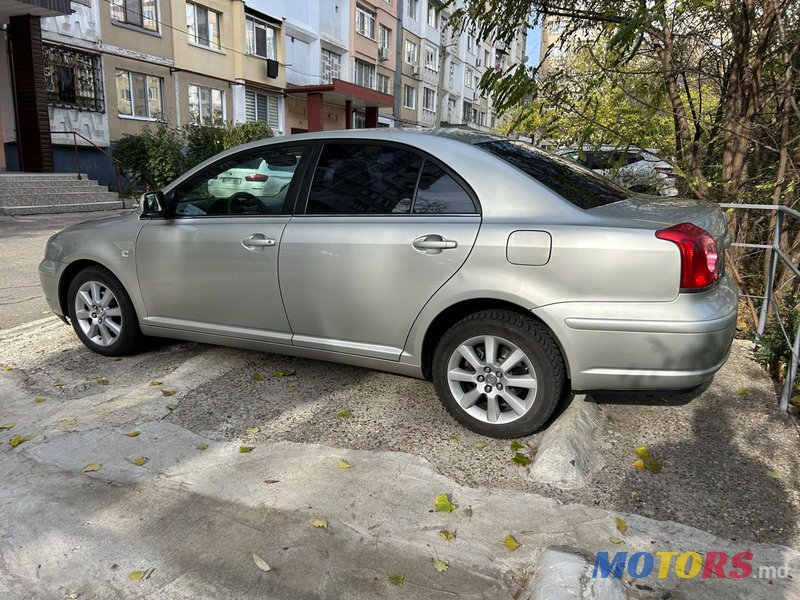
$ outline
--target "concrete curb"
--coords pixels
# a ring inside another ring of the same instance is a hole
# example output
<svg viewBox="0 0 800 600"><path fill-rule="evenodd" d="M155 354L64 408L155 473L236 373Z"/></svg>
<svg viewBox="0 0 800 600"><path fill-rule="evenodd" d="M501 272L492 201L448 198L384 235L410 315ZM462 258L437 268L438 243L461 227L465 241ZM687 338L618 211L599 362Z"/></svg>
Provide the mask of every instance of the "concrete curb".
<svg viewBox="0 0 800 600"><path fill-rule="evenodd" d="M592 472L602 467L602 459L595 447L595 432L600 422L600 414L596 403L582 394L574 398L569 406L544 433L528 475L531 479L565 489L572 489L581 487L587 483Z"/></svg>
<svg viewBox="0 0 800 600"><path fill-rule="evenodd" d="M612 578L595 579L591 577L593 565L589 557L581 551L564 547L551 547L544 550L537 561L536 571L529 587L530 593L528 600L574 600L579 598L586 600L624 600L628 597L620 580Z"/></svg>

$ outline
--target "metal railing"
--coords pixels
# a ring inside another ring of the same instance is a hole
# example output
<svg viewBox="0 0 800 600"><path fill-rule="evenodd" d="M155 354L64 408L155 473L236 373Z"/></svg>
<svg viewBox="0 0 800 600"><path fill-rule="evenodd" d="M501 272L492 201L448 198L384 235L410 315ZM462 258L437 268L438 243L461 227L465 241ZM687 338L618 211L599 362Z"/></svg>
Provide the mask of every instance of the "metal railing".
<svg viewBox="0 0 800 600"><path fill-rule="evenodd" d="M770 244L756 244L740 242L733 242L732 246L744 248L762 249L770 253L770 261L764 295L750 297L762 300L756 332L756 344L765 331L770 310L772 308L785 340L791 349L791 354L786 373L785 381L781 394L779 407L782 412L788 411L800 360L800 325L794 333L794 340L790 339L789 335L785 330L775 296L775 280L779 260L794 273L796 277L800 278L800 270L792 261L781 248L780 244L786 216L800 219L800 212L783 205L725 204L720 204L721 208L739 210L755 210L775 212L775 226Z"/></svg>
<svg viewBox="0 0 800 600"><path fill-rule="evenodd" d="M80 166L79 149L77 142L77 138L79 137L101 152L112 161L115 171L117 186L118 197L122 203L122 208L125 208L125 201L122 186L122 163L108 152L96 144L90 139L78 132L66 130L54 133L68 135L72 135L77 176L79 180L82 179Z"/></svg>

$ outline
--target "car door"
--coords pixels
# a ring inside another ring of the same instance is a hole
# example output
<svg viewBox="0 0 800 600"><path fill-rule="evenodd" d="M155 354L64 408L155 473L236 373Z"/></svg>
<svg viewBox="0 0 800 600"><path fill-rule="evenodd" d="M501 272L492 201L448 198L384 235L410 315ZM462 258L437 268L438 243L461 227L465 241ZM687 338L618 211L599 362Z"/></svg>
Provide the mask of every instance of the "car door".
<svg viewBox="0 0 800 600"><path fill-rule="evenodd" d="M150 220L141 231L136 243L136 260L138 277L147 312L146 322L150 325L291 344L291 332L281 298L278 279L278 248L285 228L290 218L301 176L282 172L290 185L281 185L279 193L267 185L266 176L256 168L263 162L270 164L297 165L296 173L300 172L305 145L299 143L282 145L266 144L260 148L224 158L177 186L166 199L175 214L172 218Z"/></svg>
<svg viewBox="0 0 800 600"><path fill-rule="evenodd" d="M330 141L318 147L314 169L309 172L298 212L286 228L281 242L279 266L282 293L295 345L398 361L412 325L423 306L444 283L457 272L471 251L482 220L474 194L455 173L433 158L406 146L393 143Z"/></svg>

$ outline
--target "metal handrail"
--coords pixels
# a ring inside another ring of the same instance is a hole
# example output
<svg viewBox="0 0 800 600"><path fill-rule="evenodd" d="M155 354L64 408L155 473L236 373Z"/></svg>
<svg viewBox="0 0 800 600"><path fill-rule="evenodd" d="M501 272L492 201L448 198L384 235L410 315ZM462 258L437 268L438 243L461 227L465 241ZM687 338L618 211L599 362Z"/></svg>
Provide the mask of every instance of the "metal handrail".
<svg viewBox="0 0 800 600"><path fill-rule="evenodd" d="M800 278L800 270L779 246L783 231L785 216L800 218L800 212L789 207L781 205L730 204L719 204L724 209L776 211L775 227L770 244L752 244L740 242L734 242L732 246L747 248L760 248L770 251L770 262L766 286L762 301L756 332L756 342L764 334L771 304L779 322L784 339L791 347L791 356L787 370L785 382L781 394L779 407L782 412L788 411L789 404L797 375L800 361L800 325L795 333L793 342L789 337L783 326L774 293L775 279L779 260L783 262L796 276Z"/></svg>
<svg viewBox="0 0 800 600"><path fill-rule="evenodd" d="M101 152L111 160L114 165L117 182L118 197L122 203L122 208L125 208L125 202L122 190L122 179L121 175L122 169L122 164L120 160L112 156L110 153L99 146L90 139L78 132L65 130L60 132L54 132L60 134L73 135L73 141L76 169L78 180L82 179L81 175L79 155L77 139L79 137Z"/></svg>

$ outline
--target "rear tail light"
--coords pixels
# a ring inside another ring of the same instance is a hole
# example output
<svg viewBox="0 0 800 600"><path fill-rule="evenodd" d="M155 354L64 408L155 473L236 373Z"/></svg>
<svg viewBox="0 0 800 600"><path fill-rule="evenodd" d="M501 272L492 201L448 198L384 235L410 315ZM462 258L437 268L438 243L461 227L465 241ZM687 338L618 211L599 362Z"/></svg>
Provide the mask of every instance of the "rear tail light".
<svg viewBox="0 0 800 600"><path fill-rule="evenodd" d="M681 266L680 287L685 290L696 290L705 288L716 282L720 277L720 259L716 242L710 234L701 228L691 223L682 223L656 232L657 238L672 242L678 246L681 259Z"/></svg>
<svg viewBox="0 0 800 600"><path fill-rule="evenodd" d="M677 176L676 175L672 167L660 167L658 166L654 168L658 173L662 174L669 178L674 178Z"/></svg>
<svg viewBox="0 0 800 600"><path fill-rule="evenodd" d="M259 173L255 173L252 175L244 177L246 181L251 182L264 182L268 180L269 176Z"/></svg>

